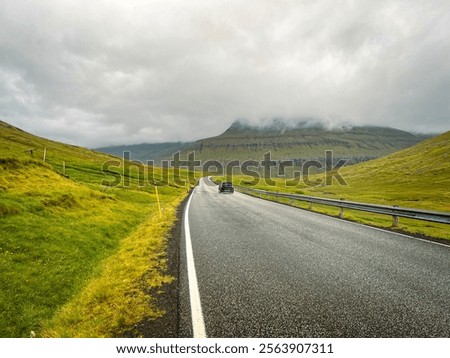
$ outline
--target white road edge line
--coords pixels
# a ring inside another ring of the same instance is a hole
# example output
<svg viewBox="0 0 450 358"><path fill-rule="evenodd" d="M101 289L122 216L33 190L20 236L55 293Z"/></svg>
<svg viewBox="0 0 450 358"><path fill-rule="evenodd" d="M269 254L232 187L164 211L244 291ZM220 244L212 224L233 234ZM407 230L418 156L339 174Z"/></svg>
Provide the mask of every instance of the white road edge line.
<svg viewBox="0 0 450 358"><path fill-rule="evenodd" d="M191 200L196 189L194 189L188 200L184 214L184 226L186 246L187 265L191 312L193 332L193 338L205 338L207 337L205 328L198 285L193 253L190 231L189 221L188 217Z"/></svg>
<svg viewBox="0 0 450 358"><path fill-rule="evenodd" d="M305 211L310 213L319 215L323 215L340 222L346 222L357 226L361 226L379 231L386 233L404 237L407 238L416 240L431 244L442 246L450 248L450 246L445 244L430 240L423 239L418 237L412 236L405 234L387 230L382 228L372 226L363 224L348 220L342 219L329 215L324 214L319 212L311 211L304 209L272 201L259 198L258 197L242 193L238 193L246 196L254 198L258 200L264 200L268 202L288 207L295 209L305 210Z"/></svg>

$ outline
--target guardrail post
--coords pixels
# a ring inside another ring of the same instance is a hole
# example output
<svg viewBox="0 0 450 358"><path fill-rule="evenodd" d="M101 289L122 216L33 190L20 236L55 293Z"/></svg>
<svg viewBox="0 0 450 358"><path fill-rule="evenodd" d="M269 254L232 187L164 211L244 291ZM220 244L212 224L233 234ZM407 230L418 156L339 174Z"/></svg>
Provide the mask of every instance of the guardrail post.
<svg viewBox="0 0 450 358"><path fill-rule="evenodd" d="M293 200L291 197L289 200L289 205L292 206L293 206Z"/></svg>
<svg viewBox="0 0 450 358"><path fill-rule="evenodd" d="M340 218L342 219L344 216L344 207L341 206L340 208L339 217ZM342 198L339 200L343 201L346 199Z"/></svg>
<svg viewBox="0 0 450 358"><path fill-rule="evenodd" d="M399 217L397 215L393 215L392 218L393 219L392 222L392 227L396 228L397 226L398 228L399 222ZM397 205L393 205L394 208L399 206L397 206Z"/></svg>
<svg viewBox="0 0 450 358"><path fill-rule="evenodd" d="M313 203L312 202L308 202L309 206L308 204L309 210L313 210Z"/></svg>

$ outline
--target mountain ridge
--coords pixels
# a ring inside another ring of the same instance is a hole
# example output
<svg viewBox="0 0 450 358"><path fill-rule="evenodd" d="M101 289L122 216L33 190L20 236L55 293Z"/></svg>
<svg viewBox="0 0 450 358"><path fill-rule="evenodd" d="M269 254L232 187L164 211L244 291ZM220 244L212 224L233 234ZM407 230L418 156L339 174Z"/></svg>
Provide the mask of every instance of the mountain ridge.
<svg viewBox="0 0 450 358"><path fill-rule="evenodd" d="M404 131L387 127L367 126L346 126L330 128L321 123L302 121L292 123L274 120L261 126L256 126L236 120L228 129L218 136L202 139L196 142L184 152L194 151L198 160L237 160L262 159L265 153L270 151L273 159L278 160L290 160L323 158L326 150L333 150L335 156L349 159L353 163L380 157L411 146L427 138L427 135L417 135Z"/></svg>
<svg viewBox="0 0 450 358"><path fill-rule="evenodd" d="M227 130L218 135L198 140L194 142L172 142L156 144L143 144L135 146L119 146L104 148L95 148L97 150L116 155L122 155L121 149L130 149L132 159L143 161L152 160L156 162L166 159L170 159L173 154L180 151L182 156L186 156L191 152L195 152L196 159L225 161L234 160L259 160L263 158L264 154L270 151L274 160L301 160L323 158L325 150L333 150L336 157L349 159L352 164L384 156L413 145L432 136L423 134L414 134L401 130L387 127L346 125L339 127L329 127L322 123L308 119L293 121L288 121L281 119L274 119L260 125L256 125L240 120L234 121Z"/></svg>

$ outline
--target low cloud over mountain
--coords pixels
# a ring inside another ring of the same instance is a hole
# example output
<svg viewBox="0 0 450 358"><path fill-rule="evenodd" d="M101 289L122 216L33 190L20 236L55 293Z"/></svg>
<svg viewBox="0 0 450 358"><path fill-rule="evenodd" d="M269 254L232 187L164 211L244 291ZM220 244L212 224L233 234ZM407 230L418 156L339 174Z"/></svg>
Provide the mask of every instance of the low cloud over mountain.
<svg viewBox="0 0 450 358"><path fill-rule="evenodd" d="M342 123L389 126L410 131L442 132L449 129L450 57L450 3L439 1L289 1L196 1L89 0L47 1L1 0L0 8L0 118L39 135L90 147L148 142L185 141L208 137L226 129L236 118L245 118L254 123L275 117L293 118L312 117L334 125Z"/></svg>

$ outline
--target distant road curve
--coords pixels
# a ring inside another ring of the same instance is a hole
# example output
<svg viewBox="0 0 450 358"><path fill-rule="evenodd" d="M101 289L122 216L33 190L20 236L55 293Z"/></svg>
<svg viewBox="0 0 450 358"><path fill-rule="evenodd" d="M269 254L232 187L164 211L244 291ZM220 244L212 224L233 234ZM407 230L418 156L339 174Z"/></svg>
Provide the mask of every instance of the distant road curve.
<svg viewBox="0 0 450 358"><path fill-rule="evenodd" d="M411 238L240 194L219 194L216 186L204 177L193 193L186 219L189 224L189 231L205 334L209 337L450 337L450 247ZM180 336L193 336L188 274L184 241L180 258Z"/></svg>

